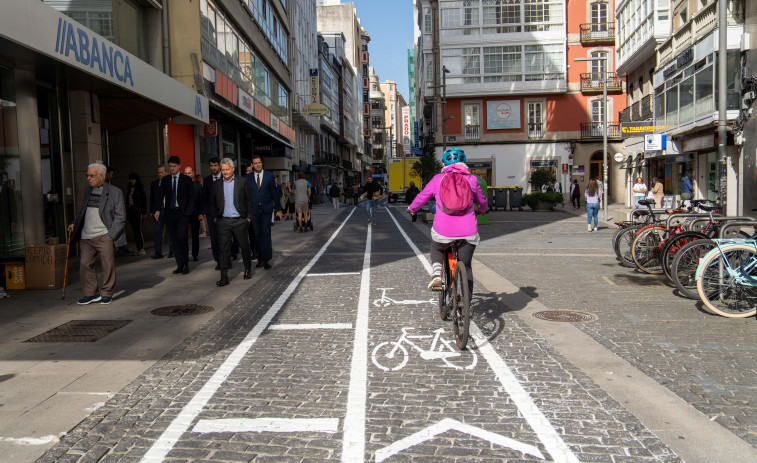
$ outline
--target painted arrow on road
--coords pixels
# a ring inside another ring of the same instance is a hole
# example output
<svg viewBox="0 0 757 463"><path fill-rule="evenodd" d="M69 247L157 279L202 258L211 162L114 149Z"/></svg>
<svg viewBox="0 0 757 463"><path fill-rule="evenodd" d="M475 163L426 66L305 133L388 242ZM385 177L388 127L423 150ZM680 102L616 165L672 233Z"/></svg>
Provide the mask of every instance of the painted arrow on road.
<svg viewBox="0 0 757 463"><path fill-rule="evenodd" d="M380 462L402 451L436 437L438 435L451 430L456 430L491 442L498 445L516 450L545 460L544 455L534 446L522 443L509 438L453 419L446 418L412 435L407 437L377 451L375 455L375 461Z"/></svg>

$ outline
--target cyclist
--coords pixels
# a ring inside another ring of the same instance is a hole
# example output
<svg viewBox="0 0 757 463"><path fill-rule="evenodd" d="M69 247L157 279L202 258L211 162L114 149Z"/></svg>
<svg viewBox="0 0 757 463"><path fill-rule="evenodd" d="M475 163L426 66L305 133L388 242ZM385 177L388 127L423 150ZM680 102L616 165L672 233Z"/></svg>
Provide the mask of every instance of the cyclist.
<svg viewBox="0 0 757 463"><path fill-rule="evenodd" d="M469 290L472 295L473 284L471 263L475 248L480 242L474 208L474 203L478 205L478 214L486 214L487 206L487 201L478 183L477 177L471 174L465 162L466 157L462 149L456 148L449 148L443 152L442 160L444 165L441 173L436 175L432 179L416 197L408 208L409 212L414 215L434 196L438 206L440 201L440 187L441 181L445 174L453 172L465 175L472 192L470 207L464 215L455 216L446 214L438 207L435 214L431 232L432 243L430 252L433 274L429 289L438 288L441 284L441 272L445 252L453 241L461 240L465 242L458 248L458 257L464 263L469 281Z"/></svg>

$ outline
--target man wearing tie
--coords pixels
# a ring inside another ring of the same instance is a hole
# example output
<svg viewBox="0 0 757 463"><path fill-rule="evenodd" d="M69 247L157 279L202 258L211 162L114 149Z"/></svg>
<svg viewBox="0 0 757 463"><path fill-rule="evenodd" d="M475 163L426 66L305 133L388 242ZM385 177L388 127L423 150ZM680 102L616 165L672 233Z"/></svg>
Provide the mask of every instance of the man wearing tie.
<svg viewBox="0 0 757 463"><path fill-rule="evenodd" d="M188 238L189 217L194 213L195 206L193 180L181 173L180 159L176 156L170 156L168 162L170 175L162 179L161 184L166 205L165 215L169 236L174 244L174 255L178 267L172 273L185 275L189 273L188 263L189 259ZM161 212L157 211L154 216L155 220L159 220Z"/></svg>
<svg viewBox="0 0 757 463"><path fill-rule="evenodd" d="M275 209L279 220L283 215L279 197L276 191L273 172L263 171L262 160L259 155L253 155L252 160L253 171L246 177L251 186L254 211L252 222L257 243L258 263L255 267L263 267L267 270L271 268L270 261L272 257L271 228L271 215Z"/></svg>
<svg viewBox="0 0 757 463"><path fill-rule="evenodd" d="M161 259L164 257L162 253L163 237L163 231L165 223L165 207L164 198L161 181L168 174L164 165L157 165L157 179L151 182L150 193L150 210L153 215L157 212L161 213L159 219L155 219L154 228L154 253L151 257L154 259ZM169 258L173 256L173 244L169 234L169 249L170 253Z"/></svg>
<svg viewBox="0 0 757 463"><path fill-rule="evenodd" d="M221 168L222 180L213 183L210 198L214 211L220 249L220 264L221 279L216 283L220 288L229 284L228 272L232 241L232 236L236 236L241 249L245 269L243 279L251 279L251 251L247 236L248 227L253 215L254 209L250 185L241 175L234 175L234 162L228 158L223 158L221 162Z"/></svg>
<svg viewBox="0 0 757 463"><path fill-rule="evenodd" d="M212 157L209 161L209 165L211 173L203 179L203 208L210 238L213 258L216 263L216 270L220 270L219 262L219 246L217 230L215 221L216 217L216 210L211 201L212 190L215 182L221 179L220 158L216 157Z"/></svg>

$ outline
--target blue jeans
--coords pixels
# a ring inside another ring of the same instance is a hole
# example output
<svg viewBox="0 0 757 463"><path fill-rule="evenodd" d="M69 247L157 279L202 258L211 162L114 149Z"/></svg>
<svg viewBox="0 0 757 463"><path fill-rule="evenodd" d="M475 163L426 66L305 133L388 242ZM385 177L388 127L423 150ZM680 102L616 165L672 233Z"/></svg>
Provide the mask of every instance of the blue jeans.
<svg viewBox="0 0 757 463"><path fill-rule="evenodd" d="M592 226L592 218L593 220L593 227L597 229L598 223L598 219L599 203L586 203L587 217L587 224Z"/></svg>
<svg viewBox="0 0 757 463"><path fill-rule="evenodd" d="M366 210L370 219L370 220L375 221L376 217L376 211L377 201L369 199L370 200L366 200Z"/></svg>
<svg viewBox="0 0 757 463"><path fill-rule="evenodd" d="M636 208L637 207L639 207L639 201L644 199L646 195L644 194L634 194L634 199Z"/></svg>

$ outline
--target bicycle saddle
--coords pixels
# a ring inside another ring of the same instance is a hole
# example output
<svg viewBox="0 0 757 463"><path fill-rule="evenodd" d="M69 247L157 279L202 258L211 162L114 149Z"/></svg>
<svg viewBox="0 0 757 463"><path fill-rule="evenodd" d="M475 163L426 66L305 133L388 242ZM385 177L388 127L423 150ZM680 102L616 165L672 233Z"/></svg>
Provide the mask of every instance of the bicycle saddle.
<svg viewBox="0 0 757 463"><path fill-rule="evenodd" d="M716 211L720 209L721 208L717 205L712 205L700 204L696 207L705 211Z"/></svg>
<svg viewBox="0 0 757 463"><path fill-rule="evenodd" d="M656 203L657 202L653 199L643 199L639 201L638 200L638 204L646 206L654 206Z"/></svg>

